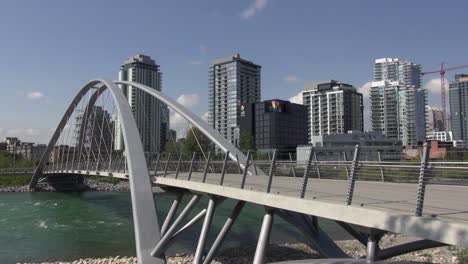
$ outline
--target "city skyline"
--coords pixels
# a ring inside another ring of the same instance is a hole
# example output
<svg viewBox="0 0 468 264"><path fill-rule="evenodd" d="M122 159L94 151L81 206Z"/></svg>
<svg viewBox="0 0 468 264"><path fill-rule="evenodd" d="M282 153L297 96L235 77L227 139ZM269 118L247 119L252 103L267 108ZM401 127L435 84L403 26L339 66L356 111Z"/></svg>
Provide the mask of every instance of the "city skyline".
<svg viewBox="0 0 468 264"><path fill-rule="evenodd" d="M453 33L463 30L463 1L446 3L444 10L451 15L441 19L432 19L438 15L440 6L429 1L423 6L416 3L392 2L375 4L369 1L354 3L339 2L343 9L335 9L336 1L313 3L299 0L293 4L273 1L245 1L220 4L214 1L207 1L199 5L194 3L164 3L142 4L137 7L130 7L115 2L114 17L96 24L93 19L110 3L87 4L51 2L49 6L36 3L11 3L0 11L0 31L5 37L0 50L3 60L0 70L4 75L0 103L0 137L17 136L27 141L46 143L62 111L83 83L95 77L117 79L118 68L122 60L138 53L149 55L159 62L164 73L163 89L172 97L186 103L201 116L207 112L207 70L212 60L239 53L262 66L262 100L277 98L288 100L302 91L305 82L327 79L345 80L365 95L365 112L369 111L366 86L372 79L373 59L385 57L396 57L422 64L424 70L437 69L442 61L455 65L467 63L459 55L464 49L463 40L450 44L450 49L442 49L446 42L439 37L440 32ZM430 106L439 106L439 75L424 76L423 86L437 89L428 96ZM131 21L120 30L115 30L119 17L130 10L139 11L143 21ZM122 39L121 32L139 25L134 39ZM41 8L46 8L58 17L48 16L46 12L37 12ZM179 16L198 23L180 23ZM457 73L466 73L462 69L446 75L450 79ZM399 20L395 22L390 11L397 13ZM347 37L348 43L334 41ZM11 104L16 105L14 116L11 112ZM428 30L413 29L417 25ZM322 19L333 15L332 21ZM317 36L327 40L321 43ZM315 10L314 15L310 15L310 10ZM404 25L414 25L408 29ZM421 18L419 23L415 17Z"/></svg>

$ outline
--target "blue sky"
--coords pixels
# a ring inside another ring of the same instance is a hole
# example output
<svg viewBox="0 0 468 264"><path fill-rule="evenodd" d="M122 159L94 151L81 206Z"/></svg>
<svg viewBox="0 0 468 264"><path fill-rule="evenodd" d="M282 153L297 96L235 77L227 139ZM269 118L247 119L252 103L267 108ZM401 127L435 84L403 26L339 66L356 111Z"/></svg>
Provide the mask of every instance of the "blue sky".
<svg viewBox="0 0 468 264"><path fill-rule="evenodd" d="M333 78L350 83L359 88L371 81L373 60L382 57L397 57L421 63L425 70L436 69L443 60L449 65L468 64L468 43L466 11L468 7L468 1L369 1L270 0L142 1L20 1L0 1L0 92L0 137L16 134L24 139L46 142L75 93L90 79L99 78L116 79L120 64L132 54L142 53L152 56L161 67L163 74L163 91L173 97L190 103L195 112L201 115L207 111L208 67L213 59L240 53L242 57L262 65L262 99L280 98L287 99L297 94L306 82ZM437 75L425 77L426 87L437 92ZM432 104L440 104L436 92L430 99ZM446 76L452 78L453 72Z"/></svg>

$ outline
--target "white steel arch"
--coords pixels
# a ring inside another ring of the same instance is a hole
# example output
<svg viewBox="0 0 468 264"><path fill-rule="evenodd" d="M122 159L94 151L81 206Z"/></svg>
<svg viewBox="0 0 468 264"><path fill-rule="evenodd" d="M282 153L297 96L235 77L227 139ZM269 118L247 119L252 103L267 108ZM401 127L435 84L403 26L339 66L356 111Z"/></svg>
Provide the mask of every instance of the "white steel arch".
<svg viewBox="0 0 468 264"><path fill-rule="evenodd" d="M75 109L77 104L90 89L99 84L104 85L94 93L101 93L108 88L115 103L122 129L129 174L129 183L130 187L133 213L137 257L139 263L149 263L160 264L165 263L164 256L158 257L152 257L150 253L161 237L159 224L156 212L156 205L153 197L152 186L141 141L135 120L125 97L119 88L114 82L106 80L93 80L84 86L79 92L70 105L62 118L49 143L34 173L29 188L35 188L51 152L59 137L61 132ZM94 104L95 99L89 103ZM93 105L87 105L89 109Z"/></svg>
<svg viewBox="0 0 468 264"><path fill-rule="evenodd" d="M238 162L244 170L245 166L242 162L244 162L247 158L241 151L230 142L223 137L219 132L210 127L207 122L203 120L197 115L193 113L175 100L152 88L145 85L133 82L123 81L115 81L116 84L123 84L131 86L139 89L155 97L167 105L175 111L182 116L190 123L196 127L225 153L229 150L229 156L232 161ZM257 173L263 175L266 174L257 168ZM248 174L251 174L250 170Z"/></svg>
<svg viewBox="0 0 468 264"><path fill-rule="evenodd" d="M127 161L133 213L137 256L139 263L165 263L164 256L153 258L150 253L161 238L160 229L157 217L151 182L141 141L137 126L127 100L117 84L126 84L141 90L153 96L173 109L196 127L225 153L229 152L229 158L238 163L244 170L247 157L238 149L207 124L206 122L173 99L147 86L138 83L121 81L98 80L91 81L80 90L67 109L55 131L34 173L29 186L31 190L35 188L39 179L43 174L44 168L53 149L59 138L62 131L81 100L94 87L101 85L93 94L87 104L86 109L88 110L92 108L100 95L108 88L117 109L122 131ZM264 174L261 170L257 168L257 173Z"/></svg>

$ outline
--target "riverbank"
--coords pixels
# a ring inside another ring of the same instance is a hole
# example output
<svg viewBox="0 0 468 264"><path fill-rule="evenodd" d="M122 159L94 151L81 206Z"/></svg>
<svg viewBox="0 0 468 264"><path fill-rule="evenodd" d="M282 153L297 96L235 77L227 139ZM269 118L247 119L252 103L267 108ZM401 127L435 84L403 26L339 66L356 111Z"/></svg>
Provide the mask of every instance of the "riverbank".
<svg viewBox="0 0 468 264"><path fill-rule="evenodd" d="M124 181L116 180L112 182L105 182L94 180L96 179L84 178L84 185L81 191L95 191L118 192L124 192L129 191L129 186L128 181ZM0 185L0 192L31 192L27 184L23 185ZM43 192L55 192L56 190L52 187L48 185L41 185L37 187L36 191Z"/></svg>
<svg viewBox="0 0 468 264"><path fill-rule="evenodd" d="M454 247L440 247L442 248L429 249L403 255L390 259L394 263L429 263L452 264L464 264L468 263L468 250ZM319 258L319 254L304 244L283 244L281 245L268 245L267 252L266 263L290 260L313 259ZM227 250L221 253L212 263L219 264L243 264L252 263L255 252L255 245L242 247ZM96 264L100 263L113 264L137 264L136 257L113 257L93 259L81 259L69 262L45 262L40 264ZM358 258L365 254L365 246L354 240L337 241L337 244L349 255L353 257ZM396 235L385 235L380 244L382 248L386 248L416 240L415 238ZM168 257L167 264L186 264L193 262L193 255L185 254L182 254Z"/></svg>

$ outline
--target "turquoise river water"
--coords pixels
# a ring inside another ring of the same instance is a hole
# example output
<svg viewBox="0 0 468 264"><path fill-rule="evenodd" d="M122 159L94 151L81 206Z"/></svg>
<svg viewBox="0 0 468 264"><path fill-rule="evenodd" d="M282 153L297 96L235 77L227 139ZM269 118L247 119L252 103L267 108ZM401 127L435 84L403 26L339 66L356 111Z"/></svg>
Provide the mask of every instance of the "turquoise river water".
<svg viewBox="0 0 468 264"><path fill-rule="evenodd" d="M135 251L130 194L125 192L86 192L81 194L51 193L0 193L0 263L36 262L45 261L70 260L87 257L124 256L135 256ZM257 239L264 210L260 207L252 205L247 205L231 231L223 247L226 249L244 244L254 244ZM280 243L301 241L301 234L297 229L277 217L275 219L271 239L272 243ZM191 253L196 246L201 222L189 231L180 236L170 249L168 254L181 253ZM234 206L236 201L226 200L216 208L209 245ZM161 223L170 206L173 197L167 194L157 194L157 203ZM322 226L336 239L345 239L344 232L334 223L327 221L321 221ZM202 200L192 212L192 217L206 206L207 200Z"/></svg>

